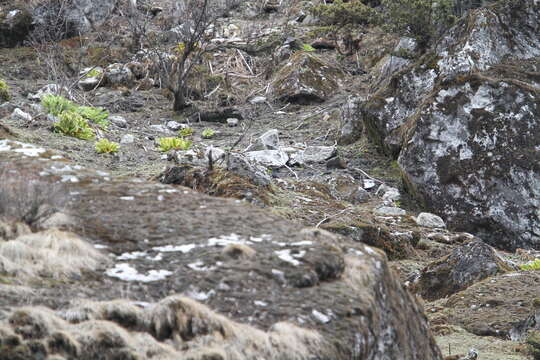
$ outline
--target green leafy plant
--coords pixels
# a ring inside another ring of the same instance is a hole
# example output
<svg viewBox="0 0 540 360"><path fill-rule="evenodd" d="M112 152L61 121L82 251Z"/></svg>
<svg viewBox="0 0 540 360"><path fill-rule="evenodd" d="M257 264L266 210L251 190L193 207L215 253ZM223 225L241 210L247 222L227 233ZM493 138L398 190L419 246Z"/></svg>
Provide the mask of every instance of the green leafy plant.
<svg viewBox="0 0 540 360"><path fill-rule="evenodd" d="M96 77L101 76L102 72L98 69L97 68L93 68L85 74L83 78L87 79L88 78Z"/></svg>
<svg viewBox="0 0 540 360"><path fill-rule="evenodd" d="M75 112L71 111L66 111L68 112L63 112L58 115L58 121L54 123L53 127L56 131L64 134L70 136L86 140L94 138L95 134L93 129L89 126L88 121L79 114Z"/></svg>
<svg viewBox="0 0 540 360"><path fill-rule="evenodd" d="M76 107L75 111L83 117L91 122L96 124L105 130L109 124L108 118L109 114L107 110L100 108L85 106Z"/></svg>
<svg viewBox="0 0 540 360"><path fill-rule="evenodd" d="M193 135L194 131L194 129L190 127L185 127L178 131L179 136L182 137L188 137Z"/></svg>
<svg viewBox="0 0 540 360"><path fill-rule="evenodd" d="M41 100L41 105L46 109L47 113L57 116L64 112L71 112L76 110L77 106L72 102L64 97L50 94L46 94L48 95L43 96Z"/></svg>
<svg viewBox="0 0 540 360"><path fill-rule="evenodd" d="M360 1L355 1L345 2L342 0L336 0L329 4L322 4L312 7L310 10L314 15L320 19L323 24L330 25L359 24L378 23L380 16L376 10L364 4Z"/></svg>
<svg viewBox="0 0 540 360"><path fill-rule="evenodd" d="M302 44L302 50L306 52L313 52L317 50L314 48L309 44Z"/></svg>
<svg viewBox="0 0 540 360"><path fill-rule="evenodd" d="M159 150L163 152L166 152L172 149L177 150L187 150L191 147L192 143L192 141L181 138L168 137L158 138L159 146Z"/></svg>
<svg viewBox="0 0 540 360"><path fill-rule="evenodd" d="M526 264L520 265L520 269L523 270L540 270L540 259L537 259L533 261Z"/></svg>
<svg viewBox="0 0 540 360"><path fill-rule="evenodd" d="M119 150L120 146L118 143L112 142L107 139L103 138L98 141L97 141L95 145L95 149L97 153L115 153Z"/></svg>
<svg viewBox="0 0 540 360"><path fill-rule="evenodd" d="M207 128L203 130L201 135L202 135L203 138L211 138L215 135L215 131L213 129Z"/></svg>
<svg viewBox="0 0 540 360"><path fill-rule="evenodd" d="M0 100L9 101L11 97L9 91L9 87L5 81L4 80L0 80Z"/></svg>

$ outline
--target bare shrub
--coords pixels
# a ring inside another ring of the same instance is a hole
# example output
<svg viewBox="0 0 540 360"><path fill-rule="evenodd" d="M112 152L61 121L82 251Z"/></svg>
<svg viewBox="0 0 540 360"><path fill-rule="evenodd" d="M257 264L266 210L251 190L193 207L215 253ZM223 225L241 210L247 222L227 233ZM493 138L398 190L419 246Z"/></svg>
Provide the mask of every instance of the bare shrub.
<svg viewBox="0 0 540 360"><path fill-rule="evenodd" d="M61 186L36 179L25 179L18 174L19 176L8 175L9 169L0 170L0 218L5 218L12 221L25 223L30 226L34 226L41 220L46 219L54 213L60 211L66 202L66 196Z"/></svg>

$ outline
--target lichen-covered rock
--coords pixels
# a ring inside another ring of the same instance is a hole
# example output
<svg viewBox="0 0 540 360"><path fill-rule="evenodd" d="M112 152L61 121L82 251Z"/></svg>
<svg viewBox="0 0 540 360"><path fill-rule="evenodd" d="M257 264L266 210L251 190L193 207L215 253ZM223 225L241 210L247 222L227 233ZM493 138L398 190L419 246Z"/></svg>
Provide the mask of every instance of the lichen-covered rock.
<svg viewBox="0 0 540 360"><path fill-rule="evenodd" d="M26 39L32 27L32 16L23 6L9 6L5 8L0 8L0 48L5 47L14 47L23 43Z"/></svg>
<svg viewBox="0 0 540 360"><path fill-rule="evenodd" d="M298 52L292 56L282 68L277 73L272 81L272 92L277 99L290 102L302 104L307 104L319 102L323 102L331 96L338 87L343 74L339 69L325 63L315 56L304 52Z"/></svg>
<svg viewBox="0 0 540 360"><path fill-rule="evenodd" d="M497 255L494 249L480 240L473 240L453 250L452 253L431 263L425 268L422 271L416 285L421 295L426 299L433 300L451 295L470 286L476 282L497 274L513 270L513 268Z"/></svg>
<svg viewBox="0 0 540 360"><path fill-rule="evenodd" d="M60 355L80 359L110 358L275 359L411 359L440 360L442 356L432 337L420 303L401 284L389 267L385 255L366 245L317 229L299 229L298 225L239 201L209 197L186 188L135 179L118 178L106 173L84 169L50 151L3 139L0 143L0 168L10 170L4 173L16 180L22 178L62 184L67 198L67 211L76 220L72 230L86 236L86 240L104 255L108 264L104 271L81 272L76 278L58 282L37 278L32 282L33 290L24 292L26 307L19 307L24 289L0 283L2 318L0 322L0 340L3 354L24 354L24 358ZM9 278L8 282L22 283L23 278ZM44 257L37 260L47 263L50 258ZM122 296L130 299L113 301Z"/></svg>
<svg viewBox="0 0 540 360"><path fill-rule="evenodd" d="M517 2L506 2L472 11L449 32L433 53L427 55L395 76L362 106L362 116L367 132L388 153L397 157L408 189L427 209L444 217L450 229L469 232L480 237L490 244L507 249L526 248L540 248L540 131L540 104L538 100L540 41L539 4L533 0Z"/></svg>

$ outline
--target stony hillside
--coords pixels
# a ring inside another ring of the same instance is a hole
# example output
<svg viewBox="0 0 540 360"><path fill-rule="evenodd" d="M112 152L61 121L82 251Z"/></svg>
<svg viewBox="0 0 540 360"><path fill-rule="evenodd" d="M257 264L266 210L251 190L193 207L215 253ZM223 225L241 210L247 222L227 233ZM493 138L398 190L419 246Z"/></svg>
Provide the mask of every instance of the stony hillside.
<svg viewBox="0 0 540 360"><path fill-rule="evenodd" d="M165 0L62 0L0 1L0 360L25 359L427 359L540 359L540 3L535 0L468 1L456 0L305 1Z"/></svg>

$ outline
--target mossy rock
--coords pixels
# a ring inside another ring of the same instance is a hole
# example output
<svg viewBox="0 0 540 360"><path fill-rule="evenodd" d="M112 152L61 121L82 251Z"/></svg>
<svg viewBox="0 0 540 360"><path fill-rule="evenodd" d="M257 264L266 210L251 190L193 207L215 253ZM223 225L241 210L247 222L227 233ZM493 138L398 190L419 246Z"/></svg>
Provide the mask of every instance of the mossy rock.
<svg viewBox="0 0 540 360"><path fill-rule="evenodd" d="M32 16L29 11L21 7L10 7L1 11L0 9L0 47L7 47L9 48L18 46L26 39L30 32L32 27Z"/></svg>
<svg viewBox="0 0 540 360"><path fill-rule="evenodd" d="M272 92L277 99L294 103L303 104L319 103L324 101L334 94L338 88L343 75L342 71L324 62L314 55L303 52L296 52L278 72L275 76L272 83Z"/></svg>

